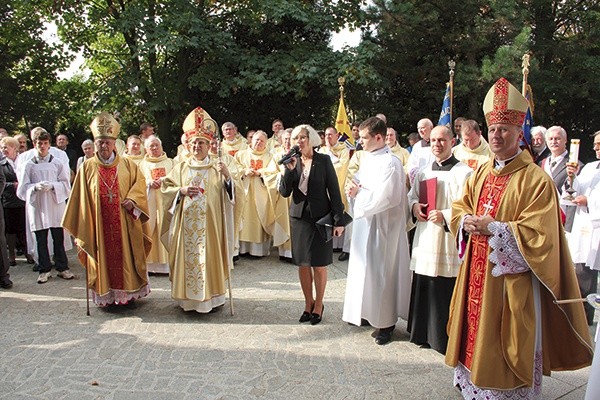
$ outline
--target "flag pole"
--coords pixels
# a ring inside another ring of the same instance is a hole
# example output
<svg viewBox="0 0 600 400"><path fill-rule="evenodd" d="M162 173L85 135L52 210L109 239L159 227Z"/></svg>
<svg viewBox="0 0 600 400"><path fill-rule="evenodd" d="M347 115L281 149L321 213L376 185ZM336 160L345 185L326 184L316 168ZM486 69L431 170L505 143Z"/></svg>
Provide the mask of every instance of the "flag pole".
<svg viewBox="0 0 600 400"><path fill-rule="evenodd" d="M454 60L450 60L449 62L448 60L449 74L450 96L450 122L451 128L453 125L453 84L454 76L455 72L454 71L456 64Z"/></svg>
<svg viewBox="0 0 600 400"><path fill-rule="evenodd" d="M529 118L532 122L533 112L533 102L532 93L530 89L528 84L528 80L530 61L530 57L529 53L525 53L522 57L522 73L523 77L522 86L522 95L527 99L528 103L528 112ZM530 143L529 144L524 137L523 141L527 150L533 158L535 160L533 149ZM529 97L527 96L529 91Z"/></svg>
<svg viewBox="0 0 600 400"><path fill-rule="evenodd" d="M527 93L528 78L530 62L530 55L527 53L525 53L522 58L522 72L523 76L522 89L522 94L525 98Z"/></svg>

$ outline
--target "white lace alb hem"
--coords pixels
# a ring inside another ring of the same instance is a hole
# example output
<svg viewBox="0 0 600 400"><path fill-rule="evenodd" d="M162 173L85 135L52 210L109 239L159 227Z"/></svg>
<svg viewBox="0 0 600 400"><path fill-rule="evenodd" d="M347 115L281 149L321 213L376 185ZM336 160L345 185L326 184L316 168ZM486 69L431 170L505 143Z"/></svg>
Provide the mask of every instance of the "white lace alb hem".
<svg viewBox="0 0 600 400"><path fill-rule="evenodd" d="M490 223L487 228L493 233L487 242L492 250L489 256L489 261L494 265L491 274L495 277L507 274L516 274L526 272L530 269L528 265L519 250L516 240L511 231L508 223L499 222L495 221Z"/></svg>
<svg viewBox="0 0 600 400"><path fill-rule="evenodd" d="M133 300L139 299L147 296L150 292L150 286L151 285L147 284L137 291L133 292L129 292L124 290L110 289L108 293L103 295L99 295L92 289L90 289L90 293L92 297L93 302L98 306L102 307L114 304L117 305L124 305Z"/></svg>
<svg viewBox="0 0 600 400"><path fill-rule="evenodd" d="M541 399L542 391L542 350L536 352L534 361L533 382L533 387L523 387L509 390L489 389L483 389L474 385L470 379L471 373L463 364L459 363L456 367L454 373L454 386L458 387L464 399L475 400L508 400L523 399L532 400Z"/></svg>

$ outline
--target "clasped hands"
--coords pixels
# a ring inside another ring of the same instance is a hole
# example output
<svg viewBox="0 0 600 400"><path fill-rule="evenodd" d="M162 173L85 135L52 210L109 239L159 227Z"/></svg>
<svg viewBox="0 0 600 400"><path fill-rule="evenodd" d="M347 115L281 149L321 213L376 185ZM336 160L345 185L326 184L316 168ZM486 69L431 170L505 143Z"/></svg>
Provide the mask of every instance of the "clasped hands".
<svg viewBox="0 0 600 400"><path fill-rule="evenodd" d="M43 191L47 192L53 190L54 188L52 184L50 182L46 181L43 181L36 184L35 183L34 189L37 191Z"/></svg>
<svg viewBox="0 0 600 400"><path fill-rule="evenodd" d="M356 196L361 187L361 185L357 182L353 180L349 180L351 181L348 181L345 187L345 192L347 196L353 199L357 197Z"/></svg>
<svg viewBox="0 0 600 400"><path fill-rule="evenodd" d="M489 215L484 215L482 216L468 216L464 218L463 225L463 229L468 233L472 235L482 235L491 236L492 234L488 227L491 222L495 222L494 218Z"/></svg>

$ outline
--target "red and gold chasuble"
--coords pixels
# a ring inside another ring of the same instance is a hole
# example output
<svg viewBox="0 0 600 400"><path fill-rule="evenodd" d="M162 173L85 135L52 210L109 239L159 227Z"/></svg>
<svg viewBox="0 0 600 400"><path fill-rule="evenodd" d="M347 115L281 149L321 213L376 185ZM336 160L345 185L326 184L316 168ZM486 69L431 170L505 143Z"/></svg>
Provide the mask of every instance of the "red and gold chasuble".
<svg viewBox="0 0 600 400"><path fill-rule="evenodd" d="M481 312L481 307L488 262L488 236L484 235L473 235L471 238L471 258L470 267L468 275L468 296L466 314L466 318L463 319L463 324L461 346L459 359L463 365L470 370L472 362L473 350L476 340ZM486 179L481 193L478 200L476 215L480 216L488 215L495 219L498 205L506 188L511 175L496 176L490 173Z"/></svg>
<svg viewBox="0 0 600 400"><path fill-rule="evenodd" d="M119 194L119 186L116 166L110 167L101 166L98 168L99 178L100 207L101 213L105 247L107 251L106 258L108 266L108 272L110 288L124 290L123 265L123 253L121 233L121 227L120 212L121 202Z"/></svg>

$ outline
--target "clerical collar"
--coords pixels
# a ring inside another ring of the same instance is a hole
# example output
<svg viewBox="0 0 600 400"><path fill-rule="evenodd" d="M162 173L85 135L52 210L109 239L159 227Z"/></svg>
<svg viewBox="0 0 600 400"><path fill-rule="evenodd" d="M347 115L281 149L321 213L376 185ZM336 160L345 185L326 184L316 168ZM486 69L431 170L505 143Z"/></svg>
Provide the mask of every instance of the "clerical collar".
<svg viewBox="0 0 600 400"><path fill-rule="evenodd" d="M430 147L430 141L429 141L425 139L421 139L422 148L423 147Z"/></svg>
<svg viewBox="0 0 600 400"><path fill-rule="evenodd" d="M453 156L455 155L451 155L450 157L440 162L434 161L432 165L432 170L435 171L447 171L451 170L453 166L457 164L460 161Z"/></svg>
<svg viewBox="0 0 600 400"><path fill-rule="evenodd" d="M116 156L114 152L112 152L110 157L106 160L101 157L99 153L98 156L98 157L103 164L106 165L112 164L114 161Z"/></svg>
<svg viewBox="0 0 600 400"><path fill-rule="evenodd" d="M34 158L32 159L35 164L37 164L41 162L48 162L48 163L52 161L53 157L52 155L48 153L45 157L40 156L39 153L36 153L36 156L32 157Z"/></svg>
<svg viewBox="0 0 600 400"><path fill-rule="evenodd" d="M495 159L495 167L493 167L497 170L499 170L503 168L514 159L523 151L519 148L516 154L504 160L501 160Z"/></svg>

